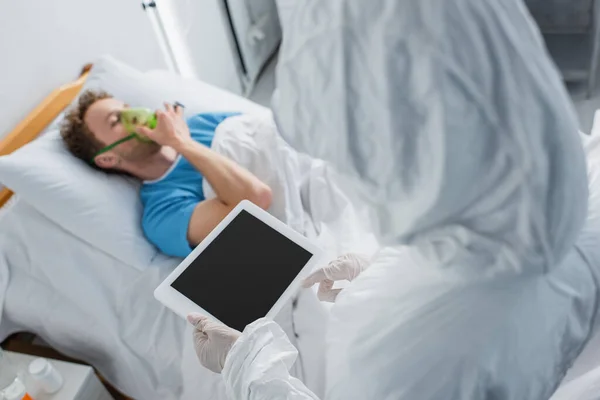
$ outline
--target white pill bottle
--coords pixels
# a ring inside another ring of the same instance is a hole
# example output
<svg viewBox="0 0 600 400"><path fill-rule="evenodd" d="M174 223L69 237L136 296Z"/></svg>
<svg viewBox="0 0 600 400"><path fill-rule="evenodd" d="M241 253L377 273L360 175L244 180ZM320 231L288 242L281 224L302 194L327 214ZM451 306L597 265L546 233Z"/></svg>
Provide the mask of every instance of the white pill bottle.
<svg viewBox="0 0 600 400"><path fill-rule="evenodd" d="M62 388L64 380L60 374L48 360L44 358L37 358L30 363L28 369L29 374L39 387L41 389L48 394L52 394L58 392Z"/></svg>

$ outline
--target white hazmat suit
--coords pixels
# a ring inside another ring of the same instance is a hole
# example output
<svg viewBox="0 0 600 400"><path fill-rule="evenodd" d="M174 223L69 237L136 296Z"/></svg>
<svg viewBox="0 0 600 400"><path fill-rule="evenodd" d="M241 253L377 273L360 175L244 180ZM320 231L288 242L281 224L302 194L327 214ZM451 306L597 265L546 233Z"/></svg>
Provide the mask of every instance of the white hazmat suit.
<svg viewBox="0 0 600 400"><path fill-rule="evenodd" d="M577 132L577 122L558 73L549 60L535 27L521 0L306 0L299 2L282 47L277 74L278 91L273 105L280 132L295 149L326 160L344 176L344 185L356 200L371 205L380 237L386 245L354 282L340 293L332 309L326 349L326 400L408 400L491 399L548 400L593 331L597 310L598 278L592 249L600 245L599 233L585 230L588 196L585 156ZM276 323L260 320L248 327L232 348L224 364L223 374L230 399L318 399L287 371L297 353Z"/></svg>

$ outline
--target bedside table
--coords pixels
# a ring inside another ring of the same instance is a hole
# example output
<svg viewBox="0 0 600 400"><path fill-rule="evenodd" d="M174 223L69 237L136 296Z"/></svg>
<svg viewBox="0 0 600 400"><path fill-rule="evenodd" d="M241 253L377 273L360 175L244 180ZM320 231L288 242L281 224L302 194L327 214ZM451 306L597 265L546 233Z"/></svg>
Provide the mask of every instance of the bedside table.
<svg viewBox="0 0 600 400"><path fill-rule="evenodd" d="M90 366L83 365L50 359L48 359L64 379L63 387L57 392L51 395L37 390L35 383L27 371L29 363L38 357L6 351L9 360L23 376L29 394L36 400L114 400L102 384Z"/></svg>

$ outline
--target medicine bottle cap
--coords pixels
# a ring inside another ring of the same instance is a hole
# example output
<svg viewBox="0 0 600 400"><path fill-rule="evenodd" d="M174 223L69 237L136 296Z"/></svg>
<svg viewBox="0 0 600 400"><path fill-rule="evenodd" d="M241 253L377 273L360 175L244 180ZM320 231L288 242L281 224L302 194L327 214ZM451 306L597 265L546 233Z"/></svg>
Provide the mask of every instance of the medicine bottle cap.
<svg viewBox="0 0 600 400"><path fill-rule="evenodd" d="M30 363L29 368L29 373L34 377L39 377L39 378L43 377L49 373L51 369L51 367L49 363L46 359L42 358L38 358Z"/></svg>

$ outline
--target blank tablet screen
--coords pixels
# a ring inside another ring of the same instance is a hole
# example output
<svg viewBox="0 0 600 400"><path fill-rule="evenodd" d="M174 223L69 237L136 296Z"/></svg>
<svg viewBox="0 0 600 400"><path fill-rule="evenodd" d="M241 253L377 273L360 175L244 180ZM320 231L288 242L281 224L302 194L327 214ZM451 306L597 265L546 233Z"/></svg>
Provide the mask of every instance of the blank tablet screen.
<svg viewBox="0 0 600 400"><path fill-rule="evenodd" d="M176 290L221 321L232 328L242 331L249 324L266 315L311 258L314 255L298 245L243 209L232 221L197 257L171 285Z"/></svg>

